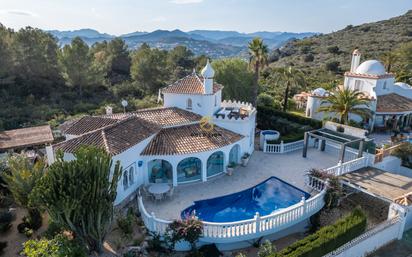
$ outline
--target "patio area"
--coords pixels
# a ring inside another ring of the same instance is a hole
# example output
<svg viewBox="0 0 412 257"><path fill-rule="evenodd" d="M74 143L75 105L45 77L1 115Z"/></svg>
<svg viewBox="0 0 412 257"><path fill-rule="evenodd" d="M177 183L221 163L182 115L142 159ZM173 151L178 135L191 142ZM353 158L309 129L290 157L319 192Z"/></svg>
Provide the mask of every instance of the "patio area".
<svg viewBox="0 0 412 257"><path fill-rule="evenodd" d="M193 204L194 201L212 198L237 192L252 187L270 177L275 176L309 193L312 193L309 188L305 186L304 175L306 171L312 168L328 168L336 165L338 161L338 155L327 151L322 152L313 148L309 148L307 158L302 158L302 150L299 150L285 154L267 154L260 151L255 151L252 156L247 167L238 166L231 176L224 174L204 183L198 183L186 185L180 185L176 187L173 196L169 199L155 202L148 199L144 199L144 204L148 213L154 213L157 218L169 220L180 218L180 212L184 209Z"/></svg>

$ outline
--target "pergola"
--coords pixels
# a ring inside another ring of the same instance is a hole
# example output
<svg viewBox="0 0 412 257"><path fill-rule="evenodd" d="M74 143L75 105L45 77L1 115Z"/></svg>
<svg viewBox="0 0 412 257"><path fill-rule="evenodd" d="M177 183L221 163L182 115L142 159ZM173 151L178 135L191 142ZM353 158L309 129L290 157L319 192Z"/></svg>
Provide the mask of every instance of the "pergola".
<svg viewBox="0 0 412 257"><path fill-rule="evenodd" d="M325 128L321 128L316 130L305 132L304 137L304 144L302 156L306 159L307 154L307 150L309 143L309 139L312 138L318 139L320 143L320 150L324 152L326 145L326 140L340 145L339 160L340 162L344 162L345 152L347 146L354 144L359 143L358 158L362 157L365 139L348 135L343 133L330 130Z"/></svg>

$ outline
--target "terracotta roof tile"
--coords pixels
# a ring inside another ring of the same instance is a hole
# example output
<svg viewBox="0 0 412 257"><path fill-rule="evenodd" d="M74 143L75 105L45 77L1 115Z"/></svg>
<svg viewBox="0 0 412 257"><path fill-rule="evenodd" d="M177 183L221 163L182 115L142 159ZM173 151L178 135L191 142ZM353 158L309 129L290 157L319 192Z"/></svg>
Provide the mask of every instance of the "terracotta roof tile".
<svg viewBox="0 0 412 257"><path fill-rule="evenodd" d="M15 148L32 146L45 144L48 143L52 143L54 139L51 129L49 125L42 126L32 127L10 130L0 132L0 150L3 150Z"/></svg>
<svg viewBox="0 0 412 257"><path fill-rule="evenodd" d="M227 145L234 143L240 140L243 136L233 132L217 126L216 125L212 131L205 133L198 124L189 125L162 129L151 141L143 151L141 155L171 155L186 154L207 151L220 148Z"/></svg>
<svg viewBox="0 0 412 257"><path fill-rule="evenodd" d="M198 75L194 73L193 73L189 75L160 90L162 93L166 93L187 94L204 94L203 77ZM223 86L217 83L213 83L213 94L214 94L223 88Z"/></svg>
<svg viewBox="0 0 412 257"><path fill-rule="evenodd" d="M136 116L145 120L151 122L155 123L161 126L166 126L183 125L199 121L201 118L201 116L192 112L188 111L175 107L161 107L157 108L153 108L143 109L136 111L124 114L120 113L109 115L104 115L100 117L115 119L124 119L125 117Z"/></svg>
<svg viewBox="0 0 412 257"><path fill-rule="evenodd" d="M155 124L134 116L132 116L119 122L95 131L90 132L76 138L62 142L53 146L56 151L60 149L65 152L74 153L81 145L91 145L103 148L109 153L113 155L116 155L139 143L145 139L158 132L161 128Z"/></svg>
<svg viewBox="0 0 412 257"><path fill-rule="evenodd" d="M389 94L377 96L377 112L381 112L386 113L384 112L392 113L399 112L412 111L412 99L407 98L403 96L399 95L395 93L390 93L392 94Z"/></svg>
<svg viewBox="0 0 412 257"><path fill-rule="evenodd" d="M85 116L68 126L67 127L63 132L64 134L75 135L81 135L110 125L114 124L118 122L118 120L109 118L98 117L94 116Z"/></svg>
<svg viewBox="0 0 412 257"><path fill-rule="evenodd" d="M192 123L199 121L202 117L199 115L189 111L174 107L168 108L160 108L140 110L133 113L133 115L141 118L147 121L155 123L161 126L169 126Z"/></svg>

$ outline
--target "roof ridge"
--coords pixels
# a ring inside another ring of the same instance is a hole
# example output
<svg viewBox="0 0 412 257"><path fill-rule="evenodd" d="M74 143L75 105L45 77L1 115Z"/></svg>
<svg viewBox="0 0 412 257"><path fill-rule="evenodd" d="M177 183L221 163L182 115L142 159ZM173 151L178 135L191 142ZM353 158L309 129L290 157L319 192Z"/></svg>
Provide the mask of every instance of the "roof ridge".
<svg viewBox="0 0 412 257"><path fill-rule="evenodd" d="M172 86L183 80L188 77L190 77L194 75L192 72L191 74L189 74L183 77L168 85L162 88L161 89L161 90Z"/></svg>
<svg viewBox="0 0 412 257"><path fill-rule="evenodd" d="M104 130L102 130L101 133L102 138L105 149L108 153L110 153L110 149L107 141L106 134Z"/></svg>
<svg viewBox="0 0 412 257"><path fill-rule="evenodd" d="M203 87L203 93L205 94L206 93L205 89L204 82L202 82L199 76L195 73L194 76L196 76L196 77Z"/></svg>

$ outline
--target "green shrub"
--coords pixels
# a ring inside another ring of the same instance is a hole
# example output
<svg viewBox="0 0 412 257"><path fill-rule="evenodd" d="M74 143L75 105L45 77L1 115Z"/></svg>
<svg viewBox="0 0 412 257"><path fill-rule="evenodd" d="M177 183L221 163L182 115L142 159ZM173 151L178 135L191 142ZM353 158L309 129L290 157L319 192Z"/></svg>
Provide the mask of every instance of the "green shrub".
<svg viewBox="0 0 412 257"><path fill-rule="evenodd" d="M391 154L401 159L402 163L403 166L407 167L412 168L412 144L407 142L405 142L397 147Z"/></svg>
<svg viewBox="0 0 412 257"><path fill-rule="evenodd" d="M275 248L269 240L265 240L265 242L264 243L260 245L257 255L259 256L257 257L268 257L273 254L276 250Z"/></svg>
<svg viewBox="0 0 412 257"><path fill-rule="evenodd" d="M196 243L202 234L203 232L203 225L200 221L193 217L190 217L184 220L176 220L169 224L168 229L167 227L167 232L170 236L170 242L173 249L175 244L181 241L187 241L191 246L193 252L196 248Z"/></svg>
<svg viewBox="0 0 412 257"><path fill-rule="evenodd" d="M272 254L271 257L320 257L336 249L364 232L366 228L366 216L358 207L349 215L339 220L333 225L323 227L315 233L308 236L303 239L296 242L286 248L278 253Z"/></svg>
<svg viewBox="0 0 412 257"><path fill-rule="evenodd" d="M257 109L258 112L257 117L257 127L263 130L270 129L279 131L282 137L277 141L270 143L279 143L282 139L284 143L288 143L304 139L304 132L322 127L322 122L320 121L304 117L294 114L280 111L270 107L264 106L258 106Z"/></svg>
<svg viewBox="0 0 412 257"><path fill-rule="evenodd" d="M326 63L325 67L327 71L331 71L336 73L340 71L340 62L338 61L330 61Z"/></svg>
<svg viewBox="0 0 412 257"><path fill-rule="evenodd" d="M64 226L52 220L50 220L47 229L43 234L43 236L49 239L51 239L65 230Z"/></svg>
<svg viewBox="0 0 412 257"><path fill-rule="evenodd" d="M257 100L257 105L260 106L272 107L272 108L280 110L281 106L280 102L275 99L270 95L266 93L262 93L258 95Z"/></svg>
<svg viewBox="0 0 412 257"><path fill-rule="evenodd" d="M23 249L22 254L27 257L87 257L85 248L74 239L72 240L61 234L57 235L57 236L50 240L44 238L39 240L29 240L23 244L24 248Z"/></svg>
<svg viewBox="0 0 412 257"><path fill-rule="evenodd" d="M135 216L132 208L129 208L127 213L125 217L121 216L120 215L117 219L117 224L119 228L126 237L129 237L133 232L133 223L135 219Z"/></svg>

